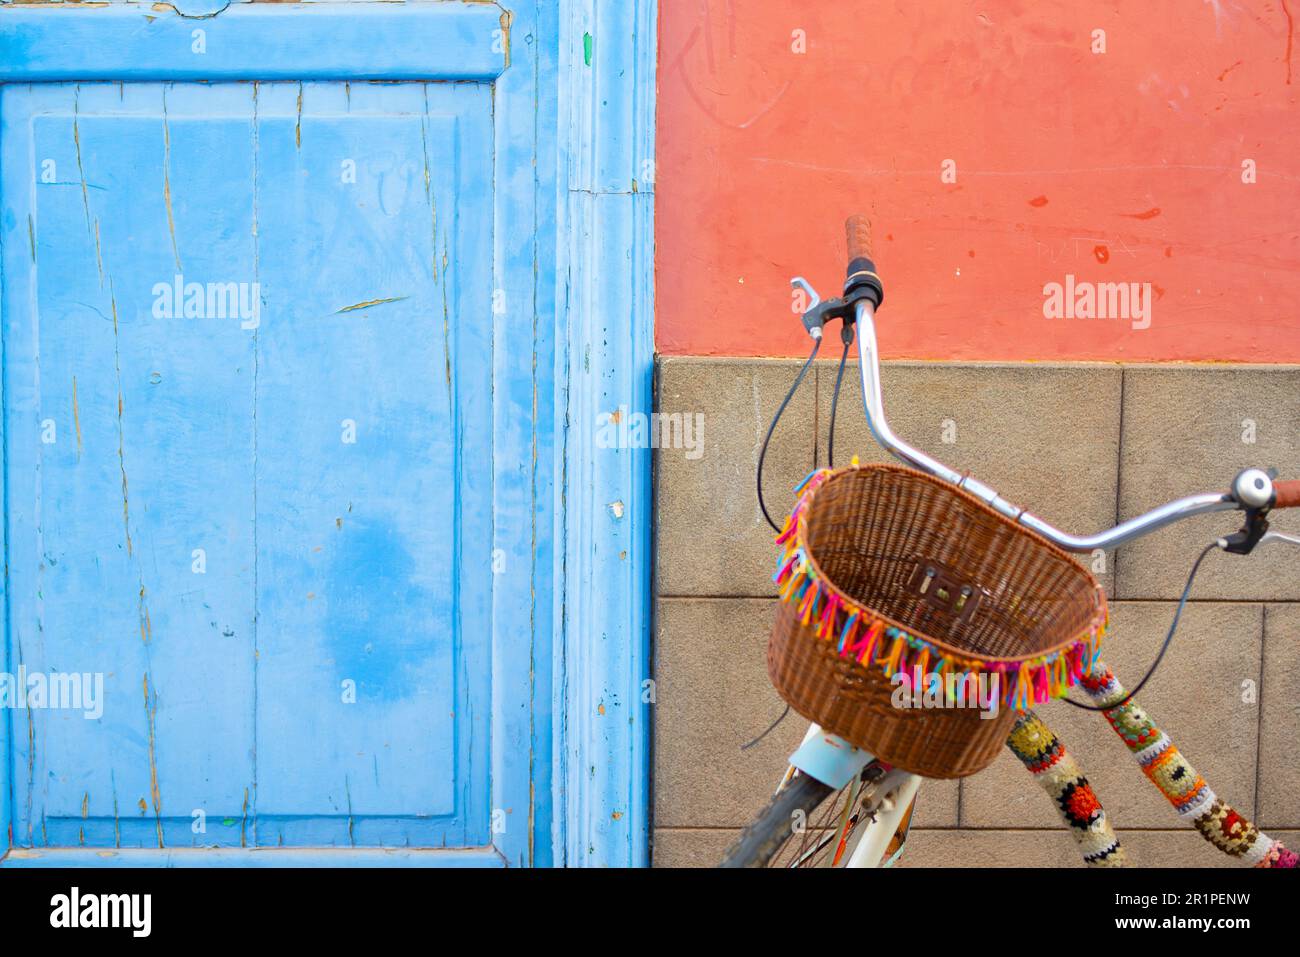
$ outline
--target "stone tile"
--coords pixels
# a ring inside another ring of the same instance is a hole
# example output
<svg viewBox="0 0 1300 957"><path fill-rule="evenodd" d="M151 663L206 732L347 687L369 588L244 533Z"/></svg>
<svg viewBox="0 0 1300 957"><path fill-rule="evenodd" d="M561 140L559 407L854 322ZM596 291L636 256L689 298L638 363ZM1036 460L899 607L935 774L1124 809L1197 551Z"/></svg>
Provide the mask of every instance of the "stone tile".
<svg viewBox="0 0 1300 957"><path fill-rule="evenodd" d="M1084 866L1073 840L1062 830L1038 830L912 829L905 852L897 866L914 868L999 867L1059 868ZM1176 830L1147 830L1121 829L1118 835L1132 866L1170 868L1203 867L1239 868L1244 865L1217 850L1190 827ZM654 867L714 867L740 831L733 829L656 829L653 862ZM1300 830L1270 832L1290 848L1300 847Z"/></svg>
<svg viewBox="0 0 1300 957"><path fill-rule="evenodd" d="M785 708L767 677L764 651L774 612L773 601L749 599L662 599L659 604L655 658L655 826L744 826L768 800L786 767L786 759L802 738L807 724L793 713L759 744L742 753L741 746L761 733Z"/></svg>
<svg viewBox="0 0 1300 957"><path fill-rule="evenodd" d="M913 819L913 827L956 827L958 820L961 781L957 780L926 780L918 793Z"/></svg>
<svg viewBox="0 0 1300 957"><path fill-rule="evenodd" d="M726 849L740 834L740 829L676 829L656 828L654 832L652 855L652 866L656 868L704 868L717 867Z"/></svg>
<svg viewBox="0 0 1300 957"><path fill-rule="evenodd" d="M970 473L1009 499L1069 533L1089 533L1115 524L1121 373L1117 367L1088 365L903 363L886 363L882 372L882 388L889 425L900 438L959 471ZM837 413L835 458L844 464L856 453L863 462L892 460L871 438L862 409L860 384L855 363L846 370ZM833 360L819 369L819 420L828 423L835 376ZM1085 558L1109 590L1112 555L1100 560Z"/></svg>
<svg viewBox="0 0 1300 957"><path fill-rule="evenodd" d="M1127 847L1130 861L1134 866L1167 868L1200 867L1241 868L1245 866L1238 860L1227 856L1190 828L1162 832L1145 830L1121 831L1120 842ZM1270 832L1270 836L1294 850L1299 844L1300 832L1294 831Z"/></svg>
<svg viewBox="0 0 1300 957"><path fill-rule="evenodd" d="M1295 692L1300 685L1300 605L1270 605L1266 607L1261 700L1260 751L1260 788L1258 824L1265 829L1273 827L1300 827L1300 724L1300 696Z"/></svg>
<svg viewBox="0 0 1300 957"><path fill-rule="evenodd" d="M774 599L660 599L657 625L655 731L655 824L659 827L740 827L749 823L768 801L785 768L787 758L801 741L808 723L793 712L758 746L742 752L740 746L760 734L785 708L768 679L765 660L766 643L775 611ZM957 782L927 782L917 803L917 823L932 826L955 825L957 816Z"/></svg>
<svg viewBox="0 0 1300 957"><path fill-rule="evenodd" d="M912 868L948 868L1027 867L1042 868L1082 866L1082 861L1070 836L1063 831L1047 830L941 830L915 829L909 836L907 846L897 866Z"/></svg>
<svg viewBox="0 0 1300 957"><path fill-rule="evenodd" d="M656 452L657 584L660 595L764 596L774 594L771 578L777 554L772 532L761 515L755 492L755 466L770 419L803 363L797 360L663 358L658 368L658 410L667 413L703 414L703 455L689 460L681 448ZM793 502L792 489L813 466L815 441L815 386L811 372L784 414L770 448L764 472L764 487L773 519L779 524Z"/></svg>
<svg viewBox="0 0 1300 957"><path fill-rule="evenodd" d="M1183 495L1226 490L1237 471L1248 466L1277 467L1284 479L1300 476L1300 373L1296 367L1186 368L1129 367L1125 371L1120 501L1123 517L1129 517ZM1125 598L1178 598L1193 560L1204 544L1241 526L1239 513L1221 513L1191 519L1120 548L1117 596ZM1218 554L1208 558L1195 584L1194 597L1202 599L1300 600L1300 575L1285 574L1286 557L1267 548L1247 558ZM1271 520L1278 530L1300 533L1300 512L1281 511ZM1242 440L1253 432L1254 444Z"/></svg>
<svg viewBox="0 0 1300 957"><path fill-rule="evenodd" d="M1258 700L1243 701L1243 682L1259 682L1263 608L1254 604L1189 603L1167 656L1138 699L1218 794L1248 815L1254 813ZM1179 823L1174 811L1142 773L1135 760L1099 714L1086 712L1057 701L1039 712L1081 764L1116 827L1173 828ZM1063 828L1044 791L1008 750L987 770L964 781L961 824L965 827L1008 828ZM1172 619L1174 603L1116 602L1111 605L1112 626L1102 656L1130 689L1140 680L1156 654ZM1081 691L1074 692L1077 700L1088 700Z"/></svg>
<svg viewBox="0 0 1300 957"><path fill-rule="evenodd" d="M1073 840L1064 831L1018 830L919 830L912 833L899 866L914 867L1022 867L1051 868L1084 866ZM1132 866L1168 868L1204 867L1241 868L1241 863L1223 854L1189 827L1170 831L1121 829L1118 835ZM1290 847L1296 847L1300 832L1280 832L1272 835Z"/></svg>

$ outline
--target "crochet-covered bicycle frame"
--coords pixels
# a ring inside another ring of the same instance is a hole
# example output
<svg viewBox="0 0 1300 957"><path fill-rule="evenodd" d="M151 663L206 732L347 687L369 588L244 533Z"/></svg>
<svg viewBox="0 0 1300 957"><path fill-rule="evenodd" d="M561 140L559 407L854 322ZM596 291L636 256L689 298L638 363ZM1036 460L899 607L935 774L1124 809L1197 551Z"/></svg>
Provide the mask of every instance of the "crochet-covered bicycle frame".
<svg viewBox="0 0 1300 957"><path fill-rule="evenodd" d="M1298 855L1262 832L1250 821L1218 797L1146 711L1127 692L1104 663L1098 662L1091 675L1080 683L1097 704L1107 706L1104 717L1134 755L1143 771L1183 820L1190 821L1203 837L1228 856L1259 868L1296 868ZM1048 793L1079 847L1086 864L1097 867L1125 866L1128 860L1094 791L1062 743L1033 712L1027 712L1016 724L1006 743Z"/></svg>

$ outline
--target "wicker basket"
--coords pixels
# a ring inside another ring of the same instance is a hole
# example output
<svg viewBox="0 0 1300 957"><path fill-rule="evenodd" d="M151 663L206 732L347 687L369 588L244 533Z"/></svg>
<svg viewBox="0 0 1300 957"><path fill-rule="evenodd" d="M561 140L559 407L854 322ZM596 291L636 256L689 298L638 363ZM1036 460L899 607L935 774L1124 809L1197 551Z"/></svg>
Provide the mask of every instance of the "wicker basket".
<svg viewBox="0 0 1300 957"><path fill-rule="evenodd" d="M893 765L932 778L958 778L986 768L1003 745L1017 712L1066 693L1093 665L1108 616L1104 594L1093 577L1058 548L953 485L898 465L855 466L811 475L778 542L785 548L775 577L782 599L767 653L770 678L781 695L798 713ZM918 707L906 705L914 685Z"/></svg>

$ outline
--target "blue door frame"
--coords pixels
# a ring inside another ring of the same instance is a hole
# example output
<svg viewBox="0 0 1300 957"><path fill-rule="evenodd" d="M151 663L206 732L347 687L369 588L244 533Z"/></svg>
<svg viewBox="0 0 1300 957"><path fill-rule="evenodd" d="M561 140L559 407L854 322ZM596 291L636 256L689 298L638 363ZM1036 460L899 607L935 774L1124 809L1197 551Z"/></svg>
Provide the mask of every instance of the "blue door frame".
<svg viewBox="0 0 1300 957"><path fill-rule="evenodd" d="M14 839L17 788L10 758L19 731L12 708L0 712L0 861L3 865L308 864L644 866L648 861L650 687L648 681L651 551L649 450L598 448L596 424L602 410L650 407L652 376L655 0L505 0L495 3L235 5L202 20L150 8L0 9L0 83L241 81L464 81L491 85L494 136L493 277L493 350L493 549L507 567L529 571L499 577L492 590L491 808L528 808L528 827L503 829L488 846L461 849L131 850L108 856L76 848L46 850ZM4 670L12 670L9 518L12 490L5 484ZM29 243L29 226L10 217L11 197L0 195L0 248ZM509 749L527 750L527 762L506 760ZM200 32L205 53L193 55Z"/></svg>

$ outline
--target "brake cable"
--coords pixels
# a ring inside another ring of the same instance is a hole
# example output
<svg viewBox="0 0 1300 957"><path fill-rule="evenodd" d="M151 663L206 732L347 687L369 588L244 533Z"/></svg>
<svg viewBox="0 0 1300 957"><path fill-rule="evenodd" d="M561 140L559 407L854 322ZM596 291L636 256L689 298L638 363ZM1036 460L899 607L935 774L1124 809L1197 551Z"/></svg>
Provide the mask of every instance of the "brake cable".
<svg viewBox="0 0 1300 957"><path fill-rule="evenodd" d="M834 466L834 430L839 394L849 350L855 338L853 323L837 313L846 309L840 299L825 304L815 298L814 307L804 316L804 324L813 340L813 347L789 390L775 412L763 441L756 470L756 491L762 514L771 528L779 534L781 529L771 517L766 506L762 486L763 466L770 442L779 421L818 354L823 340L822 329L827 318L842 318L841 336L843 348L839 362L832 398L829 429L828 466ZM836 307L837 312L831 312L828 307Z"/></svg>
<svg viewBox="0 0 1300 957"><path fill-rule="evenodd" d="M854 340L854 325L844 321L841 334L843 343L843 348L838 367L831 401L828 443L828 467L834 467L834 447L836 414L839 395L849 349Z"/></svg>
<svg viewBox="0 0 1300 957"><path fill-rule="evenodd" d="M789 390L777 409L768 429L761 448L756 471L756 491L762 514L773 530L779 534L781 530L770 515L765 503L762 484L763 466L770 441L781 416L801 384L806 374L811 367L819 352L822 340L820 336L814 337L812 349Z"/></svg>
<svg viewBox="0 0 1300 957"><path fill-rule="evenodd" d="M1110 711L1124 706L1144 687L1160 665L1173 639L1195 578L1201 564L1205 557L1214 549L1223 547L1218 540L1206 545L1193 564L1170 627L1159 652L1148 670L1141 680L1126 696L1122 701L1100 706L1092 706L1075 701L1067 697L1061 699L1067 703L1082 710L1093 711Z"/></svg>

